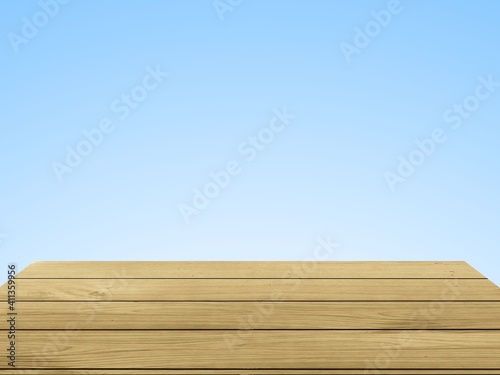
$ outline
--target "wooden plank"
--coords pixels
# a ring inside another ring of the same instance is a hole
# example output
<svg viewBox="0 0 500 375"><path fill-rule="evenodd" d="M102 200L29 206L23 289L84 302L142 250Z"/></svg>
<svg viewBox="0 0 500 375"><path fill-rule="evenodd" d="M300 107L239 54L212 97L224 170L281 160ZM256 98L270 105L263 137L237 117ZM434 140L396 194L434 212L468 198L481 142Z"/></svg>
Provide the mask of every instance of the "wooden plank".
<svg viewBox="0 0 500 375"><path fill-rule="evenodd" d="M18 330L29 329L64 329L69 322L79 329L250 329L465 329L500 329L500 302L455 302L451 303L407 302L358 302L354 303L334 302L269 302L265 303L245 302L126 302L118 303L86 302L17 302L17 326ZM0 316L6 316L7 304L0 304ZM0 329L8 329L8 323L3 318L0 322Z"/></svg>
<svg viewBox="0 0 500 375"><path fill-rule="evenodd" d="M385 262L373 261L365 262L361 261L285 262L278 261L252 262L227 262L34 262L19 277L26 278L174 278L286 278L290 277L301 278L448 278L486 278L465 262L459 261L437 262Z"/></svg>
<svg viewBox="0 0 500 375"><path fill-rule="evenodd" d="M403 300L500 300L500 290L487 279L455 279L451 280L421 279L379 279L375 280L363 279L251 279L247 280L235 279L140 279L118 280L88 279L71 280L65 279L58 280L50 279L17 279L17 297L19 301L40 301L61 300L84 301L90 300L101 301L215 301L289 300L312 301L341 301L364 300L376 301L387 300L392 301Z"/></svg>
<svg viewBox="0 0 500 375"><path fill-rule="evenodd" d="M17 278L17 371L7 367L6 362L0 364L0 374L47 375L89 374L102 375L272 374L445 374L500 374L500 289L465 262L42 262L28 266ZM2 351L6 348L7 321L0 321ZM0 290L0 314L6 316L5 285Z"/></svg>
<svg viewBox="0 0 500 375"><path fill-rule="evenodd" d="M441 368L500 369L500 331L347 331L248 331L248 336L239 340L233 340L232 331L109 331L105 332L97 331L60 332L60 337L52 332L40 331L24 331L18 340L19 348L17 363L19 369L40 367L44 368L135 369L289 369L364 369L372 362L374 367L377 360L385 362L384 368L403 369ZM3 362L0 368L8 368Z"/></svg>

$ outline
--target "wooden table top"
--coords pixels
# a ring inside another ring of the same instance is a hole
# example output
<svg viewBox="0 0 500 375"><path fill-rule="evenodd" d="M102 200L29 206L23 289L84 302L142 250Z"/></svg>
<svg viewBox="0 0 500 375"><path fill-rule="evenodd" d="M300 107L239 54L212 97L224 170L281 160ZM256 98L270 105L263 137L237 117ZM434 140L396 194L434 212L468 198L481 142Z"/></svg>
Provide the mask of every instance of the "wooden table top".
<svg viewBox="0 0 500 375"><path fill-rule="evenodd" d="M15 280L15 310L9 310L6 283L0 289L0 348L1 352L0 375L137 374L179 375L184 374L435 374L500 374L500 288L465 262L312 262L35 262L18 274ZM15 367L9 364L10 331L15 317Z"/></svg>

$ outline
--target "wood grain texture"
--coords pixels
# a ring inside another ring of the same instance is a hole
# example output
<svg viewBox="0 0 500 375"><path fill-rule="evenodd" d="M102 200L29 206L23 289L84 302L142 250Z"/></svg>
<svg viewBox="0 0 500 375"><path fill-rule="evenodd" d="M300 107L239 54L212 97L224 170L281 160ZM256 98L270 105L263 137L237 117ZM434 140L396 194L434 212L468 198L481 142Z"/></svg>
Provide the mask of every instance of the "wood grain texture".
<svg viewBox="0 0 500 375"><path fill-rule="evenodd" d="M21 300L34 301L68 300L77 301L248 301L262 300L269 301L289 300L302 301L352 301L375 300L395 301L418 300L468 300L472 301L487 300L500 301L500 291L493 283L486 279L374 279L245 279L134 279L124 280L82 279L76 280L36 279L18 279L18 295Z"/></svg>
<svg viewBox="0 0 500 375"><path fill-rule="evenodd" d="M0 375L55 375L86 374L135 375L296 374L500 374L500 289L465 262L36 262L20 273L17 280L17 369L9 368L6 360L0 363ZM8 349L7 319L0 319L0 350ZM0 288L0 315L7 315L6 290L5 285Z"/></svg>
<svg viewBox="0 0 500 375"><path fill-rule="evenodd" d="M398 368L447 368L466 367L498 369L500 364L500 331L435 331L431 330L411 332L375 331L371 330L361 331L247 331L240 337L232 331L81 331L73 332L69 330L58 335L42 331L24 331L19 340L19 346L23 348L24 355L19 355L18 364L20 368L33 366L33 356L37 356L34 367L63 368L118 368L213 369L226 368L239 369L243 368L264 369L310 369L359 368L366 360L375 362L379 355L387 359L387 367Z"/></svg>
<svg viewBox="0 0 500 375"><path fill-rule="evenodd" d="M375 261L361 262L334 261L316 262L287 262L279 261L257 262L195 262L132 262L34 262L21 273L20 278L149 278L274 278L279 279L291 277L298 278L420 278L424 279L433 278L485 278L482 274L463 261L445 262L379 262Z"/></svg>
<svg viewBox="0 0 500 375"><path fill-rule="evenodd" d="M500 329L500 302L451 302L447 303L421 302L312 302L305 303L289 302L236 302L232 303L220 302L128 302L118 303L96 302L20 302L17 309L22 316L17 329L36 329L61 330L69 320L81 329L249 329L425 329ZM8 312L4 304L0 304L0 313L3 317ZM3 319L0 323L0 328L7 328L7 322Z"/></svg>

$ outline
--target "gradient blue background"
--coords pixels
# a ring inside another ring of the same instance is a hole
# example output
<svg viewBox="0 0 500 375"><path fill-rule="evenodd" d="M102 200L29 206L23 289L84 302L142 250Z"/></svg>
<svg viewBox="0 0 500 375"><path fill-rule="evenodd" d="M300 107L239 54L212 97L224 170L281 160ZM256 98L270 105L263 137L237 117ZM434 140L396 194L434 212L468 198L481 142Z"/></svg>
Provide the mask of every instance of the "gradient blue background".
<svg viewBox="0 0 500 375"><path fill-rule="evenodd" d="M0 146L0 233L7 235L0 244L1 263L17 262L21 269L36 260L301 260L311 255L317 236L332 237L341 245L332 260L464 260L500 285L499 190L500 89L455 132L441 119L444 111L474 92L478 77L491 74L500 81L499 17L500 1L401 1L403 10L349 65L338 46L343 41L352 43L355 29L372 20L371 11L387 8L387 1L245 0L221 21L209 0L146 1L71 1L16 54L6 35L20 32L23 17L30 17L41 8L35 0L0 2L2 111ZM146 67L158 64L171 75L70 175L59 184L50 163L63 160L66 146L73 146L82 139L81 130L96 128L100 119L110 115L110 103L142 80ZM243 172L190 224L184 223L177 208L180 203L190 203L193 188L204 186L212 170L220 170L230 159L242 160ZM384 172L397 168L397 157L413 151L415 138L428 137L434 127L446 128L449 139L393 193L385 183ZM239 143L268 124L273 109L285 106L298 117L250 164L235 151Z"/></svg>

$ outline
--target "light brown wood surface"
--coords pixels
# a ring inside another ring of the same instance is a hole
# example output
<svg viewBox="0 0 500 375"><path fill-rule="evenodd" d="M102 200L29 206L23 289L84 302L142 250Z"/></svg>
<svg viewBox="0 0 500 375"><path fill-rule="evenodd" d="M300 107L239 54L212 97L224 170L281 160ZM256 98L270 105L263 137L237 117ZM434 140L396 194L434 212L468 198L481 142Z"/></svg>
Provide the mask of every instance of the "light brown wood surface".
<svg viewBox="0 0 500 375"><path fill-rule="evenodd" d="M0 364L0 374L36 375L95 374L125 375L140 374L162 375L185 374L298 374L500 374L500 289L465 262L36 262L20 273L17 279L17 368L8 368L6 357ZM0 287L0 350L5 353L8 348L6 286Z"/></svg>
<svg viewBox="0 0 500 375"><path fill-rule="evenodd" d="M494 300L498 298L498 288L487 279L442 280L437 279L282 279L139 279L126 280L126 284L102 279L69 280L53 279L24 280L18 279L18 295L21 300L32 301L47 301L60 300L83 301L111 300L116 301L258 301L275 300L308 301L356 301L377 300L416 301L423 300L428 301L437 300L443 295L456 295L458 300Z"/></svg>
<svg viewBox="0 0 500 375"><path fill-rule="evenodd" d="M20 278L124 278L204 278L275 278L280 279L289 277L304 278L421 278L484 278L486 277L463 261L434 262L430 261L402 262L350 262L346 261L332 262L297 262L275 261L247 262L199 262L195 261L187 262L96 262L35 262L20 273Z"/></svg>
<svg viewBox="0 0 500 375"><path fill-rule="evenodd" d="M86 329L193 329L244 329L249 327L256 329L421 329L461 329L465 327L472 329L500 329L500 302L447 302L432 304L428 302L310 302L306 303L286 302L191 302L128 302L119 303L59 302L19 302L18 308L23 318L18 324L19 329L61 329L61 323L71 317L71 321L79 327ZM1 320L0 328L7 328L7 321ZM4 315L5 308L1 307L0 314Z"/></svg>

